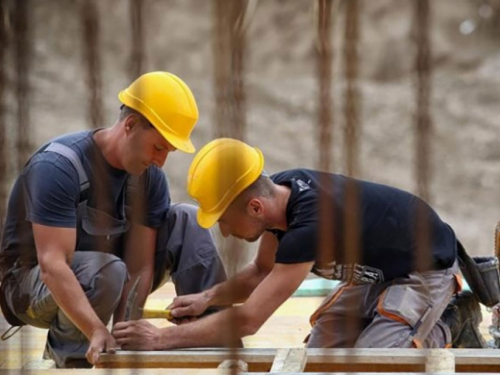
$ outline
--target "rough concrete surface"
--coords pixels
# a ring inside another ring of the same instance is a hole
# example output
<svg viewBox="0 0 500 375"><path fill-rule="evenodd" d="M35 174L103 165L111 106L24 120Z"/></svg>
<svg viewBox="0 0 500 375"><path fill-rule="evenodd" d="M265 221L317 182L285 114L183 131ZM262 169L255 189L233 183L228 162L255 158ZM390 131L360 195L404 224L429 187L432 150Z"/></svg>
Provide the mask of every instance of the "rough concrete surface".
<svg viewBox="0 0 500 375"><path fill-rule="evenodd" d="M431 36L433 57L432 110L433 123L431 203L456 232L473 254L489 254L493 248L493 231L499 216L500 101L500 6L498 1L431 0L432 20ZM248 26L245 67L245 82L247 117L246 140L262 149L266 157L266 169L271 172L294 167L316 167L318 162L317 118L318 86L315 69L315 39L312 0L260 0ZM413 70L416 49L411 37L414 30L412 1L406 0L361 0L359 57L361 62L359 77L360 101L360 178L385 183L416 192L414 151L415 77ZM44 0L32 3L30 29L33 52L29 73L31 141L33 149L57 134L86 128L89 124L87 90L81 40L79 1ZM198 101L201 117L193 136L198 149L215 135L215 98L214 91L212 2L205 0L144 0L144 70L168 70L184 78L192 89ZM117 92L130 83L131 24L127 2L120 0L98 1L100 29L98 50L102 68L103 126L112 125L118 112ZM333 81L334 135L333 171L345 173L342 111L344 86L342 57L344 17L341 4L332 31L334 47ZM188 200L185 190L187 169L193 156L177 152L170 156L164 170L168 173L174 201ZM15 76L12 33L9 33L7 72L7 123L12 156L16 124ZM10 184L14 173L14 156L10 161ZM476 24L471 34L462 34L466 27ZM479 7L488 3L492 12Z"/></svg>

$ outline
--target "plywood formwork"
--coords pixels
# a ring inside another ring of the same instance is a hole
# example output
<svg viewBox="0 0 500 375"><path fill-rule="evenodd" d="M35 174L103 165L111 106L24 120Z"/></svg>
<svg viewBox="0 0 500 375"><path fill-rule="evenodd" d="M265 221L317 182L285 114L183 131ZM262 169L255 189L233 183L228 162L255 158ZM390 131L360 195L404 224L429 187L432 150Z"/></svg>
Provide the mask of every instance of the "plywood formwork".
<svg viewBox="0 0 500 375"><path fill-rule="evenodd" d="M430 350L408 349L303 349L307 356L303 372L424 372L426 357ZM99 368L173 368L214 369L218 367L220 363L231 357L231 352L221 349L194 349L192 350L181 350L146 352L129 352L121 351L114 355L103 355ZM449 349L455 358L456 372L495 373L500 373L500 351L493 349ZM247 363L249 372L269 372L278 359L283 356L283 352L275 349L243 349L238 352L238 358ZM300 355L295 357L299 363L303 359Z"/></svg>

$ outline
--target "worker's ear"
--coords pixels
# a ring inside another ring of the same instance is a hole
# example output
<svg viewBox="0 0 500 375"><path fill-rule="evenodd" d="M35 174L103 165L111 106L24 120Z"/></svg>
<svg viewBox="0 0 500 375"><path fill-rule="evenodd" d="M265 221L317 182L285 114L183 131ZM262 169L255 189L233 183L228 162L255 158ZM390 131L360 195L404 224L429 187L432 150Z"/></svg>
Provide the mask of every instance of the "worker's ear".
<svg viewBox="0 0 500 375"><path fill-rule="evenodd" d="M260 199L256 198L253 198L248 202L247 207L247 214L251 216L252 217L258 217L262 216L264 212L264 208L263 203Z"/></svg>
<svg viewBox="0 0 500 375"><path fill-rule="evenodd" d="M124 123L126 134L130 133L133 129L137 128L140 124L140 119L134 114L129 114L125 119L125 125Z"/></svg>

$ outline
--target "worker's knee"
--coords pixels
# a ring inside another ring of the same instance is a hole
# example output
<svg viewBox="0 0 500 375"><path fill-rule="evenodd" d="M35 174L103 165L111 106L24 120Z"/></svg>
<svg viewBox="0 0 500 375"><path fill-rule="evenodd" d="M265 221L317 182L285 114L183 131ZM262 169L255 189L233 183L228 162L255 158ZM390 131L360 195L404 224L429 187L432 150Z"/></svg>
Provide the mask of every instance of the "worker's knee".
<svg viewBox="0 0 500 375"><path fill-rule="evenodd" d="M94 309L99 310L109 311L109 309L116 307L121 297L124 285L128 278L127 268L124 262L119 258L109 254L105 254L109 256L104 264L100 264L100 266L92 271L93 277L92 276L89 283L86 287L86 293L89 300Z"/></svg>
<svg viewBox="0 0 500 375"><path fill-rule="evenodd" d="M102 288L107 294L112 296L116 295L120 295L124 285L127 279L127 268L124 262L118 259L114 260L116 261L111 262L106 265L96 273L95 277L94 286L97 288Z"/></svg>

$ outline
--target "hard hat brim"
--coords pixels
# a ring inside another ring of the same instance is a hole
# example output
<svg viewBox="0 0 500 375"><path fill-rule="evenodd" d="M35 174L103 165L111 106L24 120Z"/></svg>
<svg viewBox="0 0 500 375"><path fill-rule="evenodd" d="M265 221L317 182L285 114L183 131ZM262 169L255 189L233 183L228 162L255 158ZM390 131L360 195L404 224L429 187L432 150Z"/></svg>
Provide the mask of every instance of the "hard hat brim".
<svg viewBox="0 0 500 375"><path fill-rule="evenodd" d="M194 153L196 150L191 140L190 139L184 140L177 137L169 133L155 127L156 129L163 137L168 142L178 150L187 153Z"/></svg>
<svg viewBox="0 0 500 375"><path fill-rule="evenodd" d="M197 212L197 221L199 225L203 228L207 229L215 225L219 219L222 214L221 212L209 213L205 212L200 207Z"/></svg>

